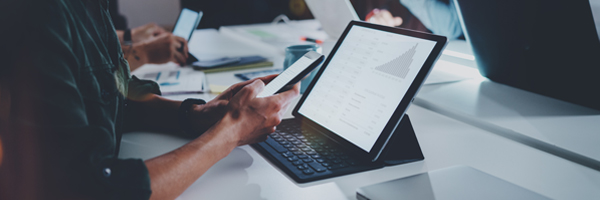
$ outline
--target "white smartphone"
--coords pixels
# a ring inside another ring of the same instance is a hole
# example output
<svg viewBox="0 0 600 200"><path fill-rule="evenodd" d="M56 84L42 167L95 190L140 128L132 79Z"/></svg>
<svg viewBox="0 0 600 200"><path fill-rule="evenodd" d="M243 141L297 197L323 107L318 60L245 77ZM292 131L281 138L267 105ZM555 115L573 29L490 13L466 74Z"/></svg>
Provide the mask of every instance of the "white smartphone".
<svg viewBox="0 0 600 200"><path fill-rule="evenodd" d="M297 83L303 79L307 75L311 72L324 60L324 56L318 53L313 51L309 51L299 59L270 82L266 85L264 89L257 97L265 97L289 90Z"/></svg>
<svg viewBox="0 0 600 200"><path fill-rule="evenodd" d="M195 11L187 8L183 8L181 12L173 30L173 34L180 37L184 38L189 41L191 37L193 32L197 27L203 15L203 11Z"/></svg>

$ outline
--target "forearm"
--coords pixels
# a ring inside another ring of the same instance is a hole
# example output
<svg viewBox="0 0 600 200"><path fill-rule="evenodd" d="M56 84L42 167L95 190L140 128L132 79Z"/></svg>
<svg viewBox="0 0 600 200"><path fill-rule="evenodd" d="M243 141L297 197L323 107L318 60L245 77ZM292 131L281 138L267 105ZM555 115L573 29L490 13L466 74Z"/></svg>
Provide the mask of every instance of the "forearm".
<svg viewBox="0 0 600 200"><path fill-rule="evenodd" d="M148 169L151 181L152 194L151 199L174 199L182 193L212 166L225 157L237 146L236 140L232 138L228 138L230 134L225 133L235 131L233 126L226 126L225 123L218 123L201 136L189 143L171 152L149 160L145 162Z"/></svg>
<svg viewBox="0 0 600 200"><path fill-rule="evenodd" d="M146 55L144 53L144 43L134 43L136 44L122 45L121 45L124 56L124 58L128 61L130 68L131 71L133 71L145 64L148 63Z"/></svg>

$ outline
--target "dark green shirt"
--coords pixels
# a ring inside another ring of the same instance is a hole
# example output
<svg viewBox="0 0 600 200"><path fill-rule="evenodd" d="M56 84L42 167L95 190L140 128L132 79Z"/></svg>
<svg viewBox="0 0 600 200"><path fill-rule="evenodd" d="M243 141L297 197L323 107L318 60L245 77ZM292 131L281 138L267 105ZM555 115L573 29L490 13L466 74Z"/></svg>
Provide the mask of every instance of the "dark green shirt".
<svg viewBox="0 0 600 200"><path fill-rule="evenodd" d="M151 193L148 171L142 159L118 159L118 147L124 127L123 122L127 112L126 95L134 89L134 93L158 92L156 83L141 82L135 78L131 78L127 61L123 58L123 54L109 15L107 0L50 0L30 1L26 0L21 5L31 12L20 16L31 15L36 16L20 22L19 29L14 31L27 37L15 37L17 42L15 50L3 55L11 55L9 67L3 67L0 71L6 75L12 73L20 80L12 80L10 76L4 76L4 83L8 83L12 91L10 118L15 123L35 127L42 142L41 149L47 148L51 152L52 162L61 163L52 166L64 171L66 183L61 182L55 184L68 184L73 190L86 196L103 199L148 199ZM23 69L30 70L29 81L25 84L15 84L20 81ZM25 115L29 111L34 112L33 116L41 116L35 120ZM12 156L7 149L7 161ZM3 7L3 12L12 7ZM6 148L10 149L11 145L7 143ZM5 140L12 139L6 135ZM24 134L13 132L9 134Z"/></svg>

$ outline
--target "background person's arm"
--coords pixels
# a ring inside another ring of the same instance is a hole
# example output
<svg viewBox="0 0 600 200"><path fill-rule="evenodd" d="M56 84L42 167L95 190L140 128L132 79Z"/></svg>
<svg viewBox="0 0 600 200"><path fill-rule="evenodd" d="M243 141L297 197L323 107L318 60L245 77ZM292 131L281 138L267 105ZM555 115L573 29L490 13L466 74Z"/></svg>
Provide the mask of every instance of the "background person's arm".
<svg viewBox="0 0 600 200"><path fill-rule="evenodd" d="M453 0L449 0L449 2L443 2L440 0L400 0L401 4L408 8L412 14L416 16L425 26L435 34L443 35L451 39L455 39L463 35L462 29L460 24L455 5Z"/></svg>

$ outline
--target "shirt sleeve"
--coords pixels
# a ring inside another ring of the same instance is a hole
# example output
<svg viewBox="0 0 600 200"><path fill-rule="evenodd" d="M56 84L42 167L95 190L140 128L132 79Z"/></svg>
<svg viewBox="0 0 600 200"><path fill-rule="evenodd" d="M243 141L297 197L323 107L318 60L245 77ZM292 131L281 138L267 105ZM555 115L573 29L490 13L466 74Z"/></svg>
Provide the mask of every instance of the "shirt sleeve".
<svg viewBox="0 0 600 200"><path fill-rule="evenodd" d="M425 26L435 34L443 35L451 39L455 39L463 35L462 29L460 23L454 1L450 0L448 4L439 0L400 0L400 3L410 10Z"/></svg>

